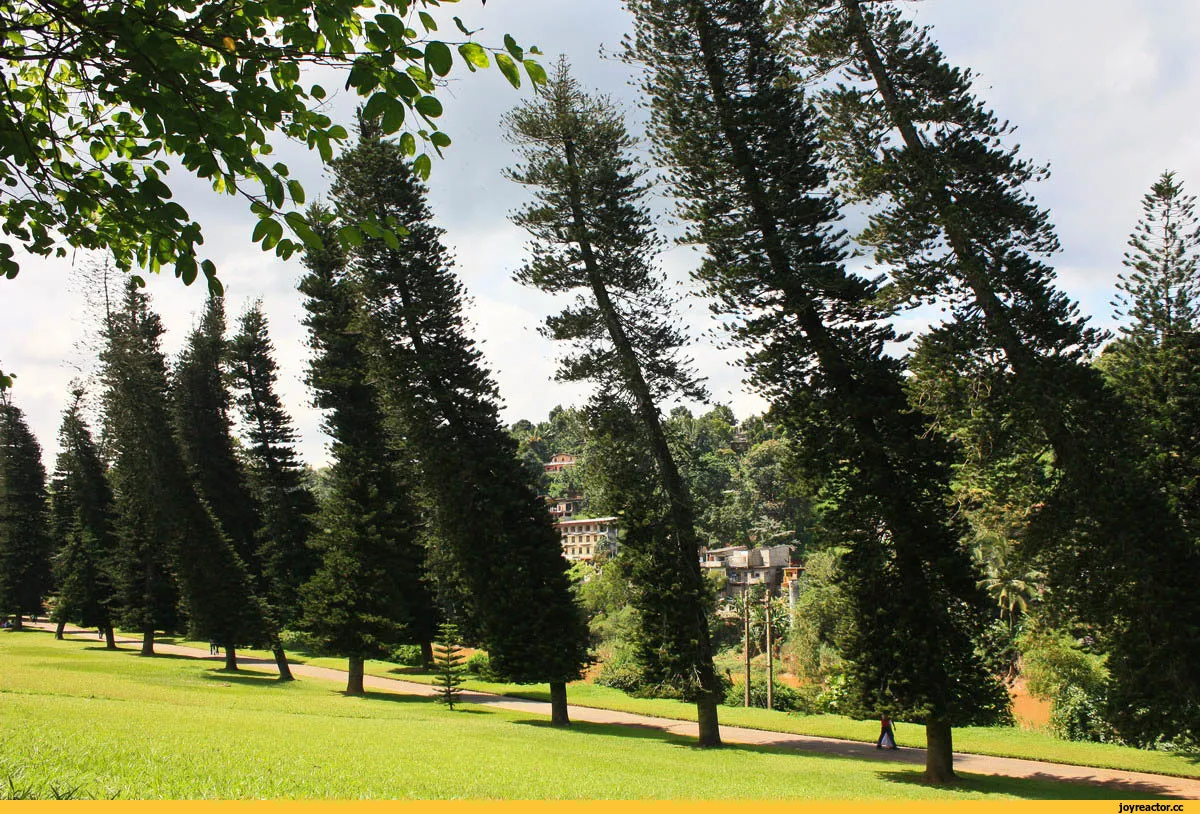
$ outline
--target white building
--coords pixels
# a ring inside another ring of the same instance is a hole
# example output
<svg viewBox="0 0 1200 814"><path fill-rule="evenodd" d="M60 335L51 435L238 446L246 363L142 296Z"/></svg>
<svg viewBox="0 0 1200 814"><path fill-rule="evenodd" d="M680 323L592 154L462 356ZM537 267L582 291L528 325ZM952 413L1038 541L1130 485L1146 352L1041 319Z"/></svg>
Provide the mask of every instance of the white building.
<svg viewBox="0 0 1200 814"><path fill-rule="evenodd" d="M764 584L773 596L778 596L785 581L785 571L791 570L791 547L787 545L779 545L771 547L753 548L738 546L715 549L700 549L701 567L707 570L721 570L727 579L724 595L730 599L740 596L748 587L758 584Z"/></svg>
<svg viewBox="0 0 1200 814"><path fill-rule="evenodd" d="M604 517L599 518L564 519L553 525L560 531L563 556L569 561L592 561L601 551L611 555L616 554L618 546L617 537L617 517Z"/></svg>

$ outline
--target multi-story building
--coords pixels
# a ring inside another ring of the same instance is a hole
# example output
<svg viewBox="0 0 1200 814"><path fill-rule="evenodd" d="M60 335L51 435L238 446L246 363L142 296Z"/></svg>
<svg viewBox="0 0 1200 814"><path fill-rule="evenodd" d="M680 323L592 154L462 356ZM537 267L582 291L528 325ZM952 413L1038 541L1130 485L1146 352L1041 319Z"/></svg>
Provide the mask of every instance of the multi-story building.
<svg viewBox="0 0 1200 814"><path fill-rule="evenodd" d="M560 533L563 556L569 561L592 561L599 553L616 554L618 547L616 517L565 519L554 524Z"/></svg>
<svg viewBox="0 0 1200 814"><path fill-rule="evenodd" d="M556 498L547 496L546 499L549 506L549 513L555 521L569 519L582 510L585 500L582 494L570 493L564 497Z"/></svg>
<svg viewBox="0 0 1200 814"><path fill-rule="evenodd" d="M543 465L545 473L550 473L557 472L576 465L577 461L576 456L568 453L557 453L552 456L550 461Z"/></svg>
<svg viewBox="0 0 1200 814"><path fill-rule="evenodd" d="M719 569L726 575L726 585L723 592L726 599L733 599L741 596L751 585L764 584L773 597L780 595L787 571L791 568L791 547L786 544L771 547L755 548L740 546L701 550L701 568L706 569Z"/></svg>

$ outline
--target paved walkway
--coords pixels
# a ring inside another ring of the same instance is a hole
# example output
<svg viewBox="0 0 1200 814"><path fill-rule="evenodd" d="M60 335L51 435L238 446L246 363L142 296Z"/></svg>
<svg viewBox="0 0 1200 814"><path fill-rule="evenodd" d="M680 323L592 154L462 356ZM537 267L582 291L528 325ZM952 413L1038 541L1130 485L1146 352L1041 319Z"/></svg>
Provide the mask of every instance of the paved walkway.
<svg viewBox="0 0 1200 814"><path fill-rule="evenodd" d="M1130 796L1161 795L1187 799L1200 799L1200 780L1152 774L955 752L954 760L956 770L968 773L1094 784L1125 792ZM877 761L924 765L926 750L913 748L882 752L867 743L722 725L721 734L724 743L791 749ZM572 705L568 712L572 721L630 726L693 738L699 737L697 723ZM550 717L550 703L479 692L463 692L462 702ZM402 680L366 675L363 682L366 688L420 696L434 696L437 690L428 685ZM293 675L322 679L345 684L347 671L304 664L291 663ZM155 642L155 652L194 657L223 663L225 657L210 655L201 649ZM277 674L275 661L238 656L239 667ZM95 637L93 632L67 628L67 635ZM118 637L117 644L140 644L140 639ZM32 626L52 631L50 624L39 623Z"/></svg>

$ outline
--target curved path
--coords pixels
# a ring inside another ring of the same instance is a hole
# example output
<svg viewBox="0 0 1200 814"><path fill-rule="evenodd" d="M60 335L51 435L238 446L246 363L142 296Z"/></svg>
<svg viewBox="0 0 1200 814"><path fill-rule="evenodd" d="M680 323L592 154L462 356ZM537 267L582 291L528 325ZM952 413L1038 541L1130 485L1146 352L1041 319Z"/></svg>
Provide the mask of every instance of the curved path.
<svg viewBox="0 0 1200 814"><path fill-rule="evenodd" d="M953 760L956 770L970 773L1101 785L1131 796L1160 795L1186 799L1200 799L1200 779L1187 778L955 752ZM893 752L876 750L872 744L829 738L775 732L732 726L721 726L721 737L725 743L793 749L869 760L925 765L925 749L905 748ZM568 712L572 721L630 726L693 738L699 737L696 723L609 710L571 705ZM462 702L550 717L550 703L479 692L463 692ZM367 688L420 696L433 696L437 691L431 686L409 681L366 675L363 682ZM340 682L346 681L346 670L292 663L291 668L294 675ZM211 655L198 648L156 642L154 651L222 662L225 657ZM238 656L239 666L253 670L275 673L277 669L273 660ZM95 636L90 631L68 628L66 633L73 636ZM52 631L50 624L26 622L26 626ZM140 643L140 639L118 637L118 643Z"/></svg>

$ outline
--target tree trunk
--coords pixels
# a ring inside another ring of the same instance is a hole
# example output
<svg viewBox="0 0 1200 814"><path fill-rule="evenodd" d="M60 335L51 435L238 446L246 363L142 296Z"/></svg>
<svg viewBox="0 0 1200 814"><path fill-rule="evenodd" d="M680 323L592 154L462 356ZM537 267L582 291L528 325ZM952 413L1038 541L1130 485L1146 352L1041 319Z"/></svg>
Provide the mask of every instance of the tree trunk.
<svg viewBox="0 0 1200 814"><path fill-rule="evenodd" d="M277 642L273 645L272 651L277 667L280 681L289 681L294 680L286 654L281 644Z"/></svg>
<svg viewBox="0 0 1200 814"><path fill-rule="evenodd" d="M106 645L106 649L113 650L117 649L115 641L115 633L114 629L111 625L104 628L104 633Z"/></svg>
<svg viewBox="0 0 1200 814"><path fill-rule="evenodd" d="M423 669L428 670L432 668L434 660L433 649L433 645L432 641L423 641L420 643L421 655Z"/></svg>
<svg viewBox="0 0 1200 814"><path fill-rule="evenodd" d="M926 720L926 731L927 741L925 779L929 783L943 784L958 781L953 766L952 730L949 722L931 718Z"/></svg>
<svg viewBox="0 0 1200 814"><path fill-rule="evenodd" d="M346 695L361 696L365 694L364 687L364 658L357 656L350 656L348 659L348 675Z"/></svg>
<svg viewBox="0 0 1200 814"><path fill-rule="evenodd" d="M551 702L551 725L556 726L569 726L570 722L568 712L566 682L549 682Z"/></svg>
<svg viewBox="0 0 1200 814"><path fill-rule="evenodd" d="M154 631L152 627L147 627L143 629L143 638L140 655L145 656L154 656Z"/></svg>
<svg viewBox="0 0 1200 814"><path fill-rule="evenodd" d="M64 631L66 623L65 619L62 619L57 622L54 639L58 640L62 640L64 637Z"/></svg>
<svg viewBox="0 0 1200 814"><path fill-rule="evenodd" d="M699 733L698 745L702 747L714 747L722 745L719 728L718 713L717 707L719 702L714 692L703 692L697 702L697 706Z"/></svg>
<svg viewBox="0 0 1200 814"><path fill-rule="evenodd" d="M22 616L18 613L13 616L13 620L12 622L11 629L15 631L23 631L23 621Z"/></svg>
<svg viewBox="0 0 1200 814"><path fill-rule="evenodd" d="M239 669L236 655L236 648L231 644L225 646L225 662L223 670L236 671Z"/></svg>

